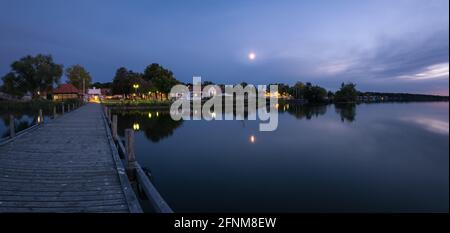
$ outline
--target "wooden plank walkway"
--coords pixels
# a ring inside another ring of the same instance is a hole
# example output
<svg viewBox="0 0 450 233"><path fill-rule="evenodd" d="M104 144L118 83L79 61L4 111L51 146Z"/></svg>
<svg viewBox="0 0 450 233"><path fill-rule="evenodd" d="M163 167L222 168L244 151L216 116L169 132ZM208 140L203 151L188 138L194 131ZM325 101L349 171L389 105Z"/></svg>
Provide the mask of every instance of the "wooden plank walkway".
<svg viewBox="0 0 450 233"><path fill-rule="evenodd" d="M140 207L118 158L115 149L111 144L111 138L106 126L101 105L97 104L89 104L64 115L25 134L0 147L0 212L141 212Z"/></svg>

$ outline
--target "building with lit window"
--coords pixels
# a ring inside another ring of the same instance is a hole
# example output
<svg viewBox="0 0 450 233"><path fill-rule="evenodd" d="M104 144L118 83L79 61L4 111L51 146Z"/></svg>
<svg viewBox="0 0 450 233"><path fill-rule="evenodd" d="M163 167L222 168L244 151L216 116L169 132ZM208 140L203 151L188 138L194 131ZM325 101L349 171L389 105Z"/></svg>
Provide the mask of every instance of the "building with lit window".
<svg viewBox="0 0 450 233"><path fill-rule="evenodd" d="M81 97L81 92L76 87L71 84L63 84L61 85L53 91L53 100L58 101L63 101L73 99L80 99Z"/></svg>

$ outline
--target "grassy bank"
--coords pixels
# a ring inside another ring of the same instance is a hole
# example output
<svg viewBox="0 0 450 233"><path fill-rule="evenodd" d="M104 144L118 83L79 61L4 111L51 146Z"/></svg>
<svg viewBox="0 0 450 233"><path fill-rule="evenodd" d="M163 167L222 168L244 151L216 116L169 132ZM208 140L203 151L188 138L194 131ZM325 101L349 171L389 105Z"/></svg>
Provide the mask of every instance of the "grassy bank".
<svg viewBox="0 0 450 233"><path fill-rule="evenodd" d="M162 108L169 108L172 102L168 100L105 100L101 103L109 107L128 109L143 109Z"/></svg>

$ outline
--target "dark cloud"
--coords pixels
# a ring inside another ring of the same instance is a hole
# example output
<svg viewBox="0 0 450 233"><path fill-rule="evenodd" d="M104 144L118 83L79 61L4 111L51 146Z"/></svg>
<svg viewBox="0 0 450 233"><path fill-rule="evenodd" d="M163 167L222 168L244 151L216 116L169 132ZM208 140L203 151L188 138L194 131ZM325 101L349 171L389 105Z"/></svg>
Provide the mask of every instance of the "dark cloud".
<svg viewBox="0 0 450 233"><path fill-rule="evenodd" d="M424 91L428 85L442 93L442 90L448 89L448 77L426 80L427 83L415 80L406 80L401 77L417 74L422 72L431 66L439 64L448 64L449 60L449 38L448 31L439 31L422 39L417 38L413 35L396 39L392 39L384 38L379 40L375 48L367 52L360 54L355 54L350 66L341 72L324 77L326 84L331 80L348 81L353 81L368 90L372 87L376 87L383 90L400 91L404 90L413 91Z"/></svg>

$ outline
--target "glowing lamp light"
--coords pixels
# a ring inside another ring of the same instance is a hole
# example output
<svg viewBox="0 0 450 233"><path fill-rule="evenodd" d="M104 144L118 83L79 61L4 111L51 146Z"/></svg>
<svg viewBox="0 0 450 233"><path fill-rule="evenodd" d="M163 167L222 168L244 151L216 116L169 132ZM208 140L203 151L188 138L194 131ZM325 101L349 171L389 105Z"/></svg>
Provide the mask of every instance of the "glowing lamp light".
<svg viewBox="0 0 450 233"><path fill-rule="evenodd" d="M251 143L255 143L256 141L256 137L253 135L251 135L249 139L249 140Z"/></svg>
<svg viewBox="0 0 450 233"><path fill-rule="evenodd" d="M140 129L140 125L138 123L134 123L133 126L133 130L138 131Z"/></svg>
<svg viewBox="0 0 450 233"><path fill-rule="evenodd" d="M152 113L148 113L148 118L152 119L150 118L152 118Z"/></svg>

